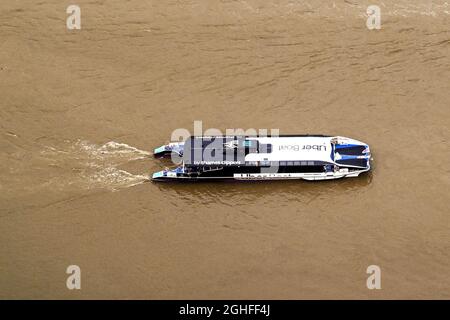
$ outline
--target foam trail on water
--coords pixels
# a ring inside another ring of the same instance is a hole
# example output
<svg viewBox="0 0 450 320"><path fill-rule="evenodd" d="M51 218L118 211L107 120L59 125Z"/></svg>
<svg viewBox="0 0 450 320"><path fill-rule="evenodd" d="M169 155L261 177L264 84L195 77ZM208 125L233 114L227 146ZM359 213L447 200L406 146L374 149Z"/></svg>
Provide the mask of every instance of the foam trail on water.
<svg viewBox="0 0 450 320"><path fill-rule="evenodd" d="M48 187L88 189L106 189L114 191L123 188L134 186L149 181L149 176L144 174L134 174L118 167L134 161L144 159L150 156L150 152L142 150L124 143L110 141L102 145L98 145L85 140L79 140L75 142L66 141L67 144L60 148L56 148L52 146L46 146L41 154L47 161L51 162L51 166L57 168L65 168L62 171L63 175L56 176L50 179L46 185Z"/></svg>
<svg viewBox="0 0 450 320"><path fill-rule="evenodd" d="M141 150L137 148L124 143L120 143L112 141L106 143L100 146L90 143L87 141L77 141L75 146L83 150L89 155L93 157L102 158L126 158L129 160L136 160L145 158L151 155L151 153L147 151Z"/></svg>
<svg viewBox="0 0 450 320"><path fill-rule="evenodd" d="M99 168L93 172L86 172L81 176L84 181L86 186L88 189L101 188L106 188L115 192L117 189L130 187L138 185L148 181L149 179L148 175L134 174L124 170L113 167L108 167L106 168Z"/></svg>

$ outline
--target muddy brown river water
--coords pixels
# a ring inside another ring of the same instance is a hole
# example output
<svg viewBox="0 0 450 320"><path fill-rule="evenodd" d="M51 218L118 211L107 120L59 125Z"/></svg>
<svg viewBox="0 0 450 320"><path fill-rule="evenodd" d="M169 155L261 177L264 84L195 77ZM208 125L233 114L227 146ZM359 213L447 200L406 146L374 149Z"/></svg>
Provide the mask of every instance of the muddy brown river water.
<svg viewBox="0 0 450 320"><path fill-rule="evenodd" d="M188 1L96 0L3 1L0 7L0 298L114 298L162 299L233 298L309 299L450 298L449 128L450 116L450 3L442 1L307 1L269 0ZM174 128L193 130L194 120L202 120L204 128L277 128L282 133L320 133L347 136L369 143L374 157L372 172L359 178L315 183L301 181L234 183L160 184L148 182L148 175L170 164L151 158L151 149L169 141ZM66 30L66 7L72 3L81 6L81 30ZM366 7L372 3L381 7L381 30L369 30L366 26ZM66 289L66 267L77 264L82 271L81 290ZM367 266L378 265L382 272L382 290L367 290Z"/></svg>

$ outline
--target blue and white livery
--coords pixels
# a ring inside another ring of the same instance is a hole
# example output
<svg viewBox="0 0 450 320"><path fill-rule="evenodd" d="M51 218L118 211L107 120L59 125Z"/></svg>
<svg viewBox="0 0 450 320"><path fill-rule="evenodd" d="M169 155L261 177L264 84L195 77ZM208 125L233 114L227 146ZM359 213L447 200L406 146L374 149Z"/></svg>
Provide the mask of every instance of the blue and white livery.
<svg viewBox="0 0 450 320"><path fill-rule="evenodd" d="M293 179L316 180L327 180L348 177L357 177L362 173L370 170L371 155L369 146L365 143L357 140L339 136L307 135L284 135L282 136L193 136L180 143L175 142L158 148L154 152L156 157L169 156L175 154L181 159L181 165L172 170L164 170L153 174L152 180L163 181L209 180L215 179L254 180L289 180Z"/></svg>

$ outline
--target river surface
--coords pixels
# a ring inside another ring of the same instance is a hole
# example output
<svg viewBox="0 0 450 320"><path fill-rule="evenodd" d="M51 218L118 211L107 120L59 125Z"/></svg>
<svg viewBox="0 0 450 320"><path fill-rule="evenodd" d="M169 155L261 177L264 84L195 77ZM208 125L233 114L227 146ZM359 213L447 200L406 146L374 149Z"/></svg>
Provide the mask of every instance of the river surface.
<svg viewBox="0 0 450 320"><path fill-rule="evenodd" d="M450 298L450 168L450 3L443 1L266 1L246 0L200 1L84 0L68 1L2 0L0 12L0 298L123 299L210 299L214 298L309 299ZM191 131L197 119L207 128L279 129L281 134L319 133L352 137L370 144L374 159L372 172L356 178L325 182L275 182L164 184L148 182L148 175L171 164L152 158L152 149L169 141L173 130L181 127ZM72 3L81 7L81 30L66 30L66 7ZM66 289L66 267L77 264L81 269L81 290ZM368 30L366 8L372 4L381 6L381 30ZM381 290L368 290L366 268L372 264L381 267Z"/></svg>

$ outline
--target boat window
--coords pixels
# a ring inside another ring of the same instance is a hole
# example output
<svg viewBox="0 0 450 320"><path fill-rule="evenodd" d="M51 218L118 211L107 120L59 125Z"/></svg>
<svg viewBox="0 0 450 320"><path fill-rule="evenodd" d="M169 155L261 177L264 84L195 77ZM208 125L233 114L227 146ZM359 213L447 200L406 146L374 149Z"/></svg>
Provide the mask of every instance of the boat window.
<svg viewBox="0 0 450 320"><path fill-rule="evenodd" d="M244 147L248 147L249 148L253 146L253 144L254 140L245 140L244 143Z"/></svg>
<svg viewBox="0 0 450 320"><path fill-rule="evenodd" d="M271 153L272 151L272 144L265 144L259 143L258 146L258 153Z"/></svg>

